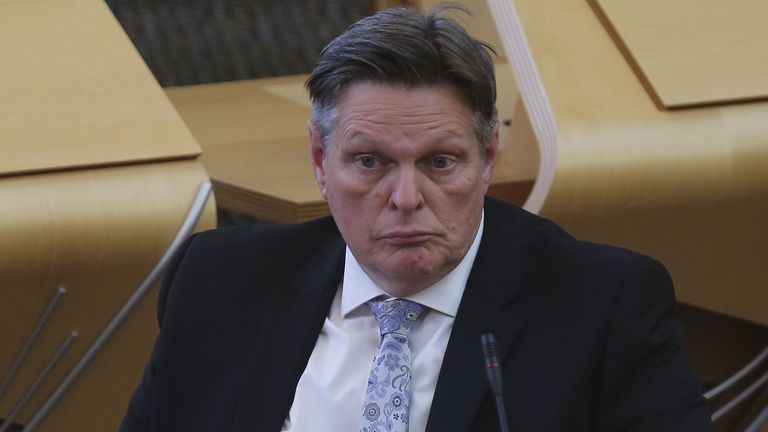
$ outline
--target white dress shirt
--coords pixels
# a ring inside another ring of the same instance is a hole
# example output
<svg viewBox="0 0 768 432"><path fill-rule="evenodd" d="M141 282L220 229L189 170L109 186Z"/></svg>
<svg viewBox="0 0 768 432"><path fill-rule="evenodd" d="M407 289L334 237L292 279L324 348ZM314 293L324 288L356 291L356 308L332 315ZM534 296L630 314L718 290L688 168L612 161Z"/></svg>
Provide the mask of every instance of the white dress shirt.
<svg viewBox="0 0 768 432"><path fill-rule="evenodd" d="M357 431L362 413L362 404L373 358L378 349L380 337L378 324L366 302L385 293L373 283L347 247L345 258L344 275L307 365L298 383L293 403L283 426L282 431L304 432L308 431L331 432ZM470 249L457 267L437 283L423 291L406 298L428 307L423 317L410 331L409 340L412 356L412 372L409 432L420 432L425 430L437 380L458 307L476 255L483 229L483 218Z"/></svg>

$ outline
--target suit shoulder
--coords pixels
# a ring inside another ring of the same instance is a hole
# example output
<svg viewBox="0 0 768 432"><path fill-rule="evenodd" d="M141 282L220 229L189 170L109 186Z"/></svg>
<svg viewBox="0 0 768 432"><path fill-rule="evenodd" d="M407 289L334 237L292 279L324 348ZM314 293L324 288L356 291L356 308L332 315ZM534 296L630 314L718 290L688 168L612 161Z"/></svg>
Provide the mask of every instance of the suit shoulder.
<svg viewBox="0 0 768 432"><path fill-rule="evenodd" d="M232 280L269 280L284 279L315 256L319 251L339 240L340 236L332 218L322 218L305 223L292 225L259 223L215 229L195 234L188 242L188 246L177 253L178 268L174 272L174 276L183 275L187 278L197 279L221 275L225 275Z"/></svg>
<svg viewBox="0 0 768 432"><path fill-rule="evenodd" d="M193 240L189 247L190 251L197 251L201 253L215 255L210 258L222 257L230 259L237 257L249 259L256 255L266 254L272 259L276 259L285 254L296 261L303 250L307 250L311 254L340 236L334 222L329 216L300 224L278 224L258 223L213 229L199 233Z"/></svg>
<svg viewBox="0 0 768 432"><path fill-rule="evenodd" d="M614 269L627 266L631 267L638 266L663 267L658 261L641 253L618 246L577 239L553 221L531 213L511 204L489 199L485 204L489 218L502 219L506 238L518 242L521 248L521 255L534 258L556 265L574 269L600 271L607 268Z"/></svg>
<svg viewBox="0 0 768 432"><path fill-rule="evenodd" d="M176 309L188 311L199 311L200 307L214 309L214 305L219 304L222 310L235 304L243 304L243 298L251 298L253 303L264 303L253 300L256 296L281 290L303 266L322 250L330 247L337 251L343 244L331 218L324 218L298 225L254 224L223 228L206 231L191 236L179 250L165 275L159 298L159 317L162 322L167 304L187 305Z"/></svg>

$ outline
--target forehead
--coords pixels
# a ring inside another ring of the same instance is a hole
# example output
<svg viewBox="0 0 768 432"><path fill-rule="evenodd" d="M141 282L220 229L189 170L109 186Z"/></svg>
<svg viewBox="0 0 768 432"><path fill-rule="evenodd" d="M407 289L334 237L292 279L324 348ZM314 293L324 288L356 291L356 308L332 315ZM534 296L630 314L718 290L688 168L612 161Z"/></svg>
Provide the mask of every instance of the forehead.
<svg viewBox="0 0 768 432"><path fill-rule="evenodd" d="M384 132L392 134L403 133L443 133L463 136L468 135L473 136L471 111L456 89L448 85L419 86L411 88L401 85L384 84L369 82L358 82L350 85L343 89L338 99L336 110L336 130L348 138L361 134L372 133L376 134Z"/></svg>

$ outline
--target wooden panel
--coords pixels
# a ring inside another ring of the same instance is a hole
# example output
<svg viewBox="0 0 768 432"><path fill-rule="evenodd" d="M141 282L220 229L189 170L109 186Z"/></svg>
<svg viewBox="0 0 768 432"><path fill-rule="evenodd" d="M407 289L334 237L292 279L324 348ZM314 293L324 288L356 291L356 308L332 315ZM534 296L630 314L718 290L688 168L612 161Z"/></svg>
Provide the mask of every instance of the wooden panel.
<svg viewBox="0 0 768 432"><path fill-rule="evenodd" d="M768 325L768 265L768 224L768 109L768 102L710 107L688 110L660 111L655 106L587 3L568 0L518 0L514 2L542 87L530 76L521 76L520 85L528 111L537 113L530 118L539 144L543 146L541 166L552 166L552 173L539 173L532 197L536 197L537 187L544 191L544 202L527 202L527 208L554 219L579 238L621 245L656 257L666 264L675 280L678 298L685 303ZM502 11L508 12L513 4L511 0L489 0Z"/></svg>
<svg viewBox="0 0 768 432"><path fill-rule="evenodd" d="M0 0L0 130L0 175L4 175L141 161L195 157L200 150L125 34L104 3L99 0Z"/></svg>
<svg viewBox="0 0 768 432"><path fill-rule="evenodd" d="M0 306L0 375L4 375L56 288L63 285L69 290L0 406L0 416L6 416L69 330L77 329L81 335L31 400L17 421L24 424L53 390L154 265L175 234L207 174L197 158L200 148L102 0L0 0L0 183L0 279L2 283ZM154 302L156 293L150 293L41 425L39 429L64 432L116 430L146 362L156 333ZM197 229L212 228L215 224L215 205L210 199Z"/></svg>
<svg viewBox="0 0 768 432"><path fill-rule="evenodd" d="M200 182L208 179L199 161L180 161L0 178L0 250L4 251L0 266L2 285L0 340L0 376L4 376L16 354L57 287L63 284L68 291L8 394L0 402L0 415L6 415L64 337L71 329L78 329L80 337L22 414L19 422L24 423L56 386L109 320L153 267L172 239L191 204ZM156 334L155 292L151 292L47 419L40 429L71 432L116 430L133 390L138 383ZM215 204L210 199L197 230L215 226Z"/></svg>
<svg viewBox="0 0 768 432"><path fill-rule="evenodd" d="M393 7L401 6L406 5L411 6L419 2L416 0L369 0L369 8L371 9L371 13L385 9Z"/></svg>
<svg viewBox="0 0 768 432"><path fill-rule="evenodd" d="M303 86L305 75L178 87L166 89L168 96L204 149L202 160L212 178L219 207L249 215L265 221L286 222L300 222L328 214L328 208L316 185L309 156L307 121L310 116L310 104Z"/></svg>
<svg viewBox="0 0 768 432"><path fill-rule="evenodd" d="M703 0L692 2L688 0L588 0L603 22L658 105L665 108L672 108L768 98L768 2L761 0Z"/></svg>
<svg viewBox="0 0 768 432"><path fill-rule="evenodd" d="M506 54L503 49L499 36L486 1L484 0L463 0L455 2L468 9L472 16L461 13L453 13L450 15L463 25L471 35L478 39L491 45L497 52L499 62L506 62ZM445 2L438 0L421 0L420 7L422 11L428 12L431 8Z"/></svg>
<svg viewBox="0 0 768 432"><path fill-rule="evenodd" d="M294 98L296 88L301 89L306 75L175 87L165 89L167 95L201 146L205 149L215 145L266 139L294 138L307 135L307 121L310 115L310 109L308 103L298 103ZM275 89L283 89L287 86L289 98L275 93ZM304 92L304 99L308 97Z"/></svg>
<svg viewBox="0 0 768 432"><path fill-rule="evenodd" d="M214 180L214 185L219 205L224 208L252 215L262 220L297 222L328 214L328 208L319 191L313 174L309 152L308 137L302 137L244 142L225 145L215 145L205 149L202 160Z"/></svg>

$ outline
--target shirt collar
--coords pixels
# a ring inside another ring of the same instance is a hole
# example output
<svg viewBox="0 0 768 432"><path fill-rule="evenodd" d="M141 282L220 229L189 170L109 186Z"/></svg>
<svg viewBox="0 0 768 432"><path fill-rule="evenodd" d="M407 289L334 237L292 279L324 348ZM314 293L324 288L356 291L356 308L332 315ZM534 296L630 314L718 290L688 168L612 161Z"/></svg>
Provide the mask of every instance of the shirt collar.
<svg viewBox="0 0 768 432"><path fill-rule="evenodd" d="M484 211L477 232L472 244L462 260L449 274L433 285L426 289L406 298L450 316L455 317L471 270L477 253L484 226ZM370 300L386 293L374 283L372 279L367 275L347 246L345 257L345 266L341 289L341 313L343 317Z"/></svg>

